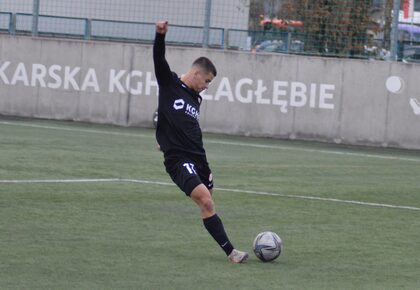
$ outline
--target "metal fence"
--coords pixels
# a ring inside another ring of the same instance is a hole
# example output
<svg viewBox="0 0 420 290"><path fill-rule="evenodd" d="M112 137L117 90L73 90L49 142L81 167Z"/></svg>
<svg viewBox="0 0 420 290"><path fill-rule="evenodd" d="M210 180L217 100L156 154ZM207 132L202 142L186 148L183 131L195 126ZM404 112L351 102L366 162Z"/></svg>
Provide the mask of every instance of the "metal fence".
<svg viewBox="0 0 420 290"><path fill-rule="evenodd" d="M420 1L408 0L244 0L157 0L153 1L139 0L1 0L0 5L0 32L14 34L48 37L64 37L97 40L141 42L151 42L154 37L154 24L156 20L167 19L171 25L167 38L168 42L179 44L258 52L272 52L327 56L384 59L406 59L415 60L417 56L417 46L420 41L420 11Z"/></svg>

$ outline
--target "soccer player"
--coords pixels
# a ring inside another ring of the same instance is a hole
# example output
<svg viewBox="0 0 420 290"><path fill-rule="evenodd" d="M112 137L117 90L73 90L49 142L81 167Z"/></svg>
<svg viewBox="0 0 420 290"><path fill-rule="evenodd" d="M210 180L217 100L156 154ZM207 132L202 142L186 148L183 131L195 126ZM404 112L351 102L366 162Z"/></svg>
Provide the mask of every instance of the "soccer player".
<svg viewBox="0 0 420 290"><path fill-rule="evenodd" d="M243 263L248 257L248 253L236 250L228 238L221 220L217 214L212 196L213 181L203 145L201 129L199 123L199 109L202 99L199 93L207 88L217 73L214 65L207 57L201 57L195 60L189 70L179 78L176 74L172 72L165 58L165 36L168 30L168 21L157 21L156 26L156 32L153 50L154 67L159 89L158 119L156 131L156 138L160 148L164 155L164 164L167 172L178 187L198 205L205 228L216 241L227 255L229 260L234 263Z"/></svg>

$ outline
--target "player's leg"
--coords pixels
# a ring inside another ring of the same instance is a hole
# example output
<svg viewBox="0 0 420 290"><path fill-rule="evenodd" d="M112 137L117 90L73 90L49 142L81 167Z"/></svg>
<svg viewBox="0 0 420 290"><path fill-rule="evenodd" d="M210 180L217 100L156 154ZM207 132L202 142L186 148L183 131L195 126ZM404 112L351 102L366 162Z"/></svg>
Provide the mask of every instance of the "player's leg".
<svg viewBox="0 0 420 290"><path fill-rule="evenodd" d="M197 204L200 209L204 225L207 230L225 252L227 256L232 252L234 248L228 238L223 225L222 221L216 213L213 200L210 192L204 184L201 184L194 188L190 196L193 201Z"/></svg>
<svg viewBox="0 0 420 290"><path fill-rule="evenodd" d="M194 188L190 195L191 199L199 206L201 213L201 217L204 219L212 216L216 213L215 210L214 201L213 201L211 193L204 184L200 184Z"/></svg>
<svg viewBox="0 0 420 290"><path fill-rule="evenodd" d="M193 201L196 202L200 209L204 225L207 230L210 234L224 251L229 258L229 260L235 263L242 263L247 259L248 255L247 253L235 250L232 244L229 240L226 233L222 222L215 210L214 202L212 198L211 192L204 184L200 184L193 189L190 196Z"/></svg>
<svg viewBox="0 0 420 290"><path fill-rule="evenodd" d="M207 230L225 252L233 263L243 263L249 255L247 253L238 251L234 249L225 232L222 221L216 213L214 203L212 196L212 190L213 184L211 172L208 166L207 162L201 163L197 163L193 160L181 157L182 158L165 159L165 165L166 169L172 179L184 193L192 199L198 206L200 210L204 225Z"/></svg>

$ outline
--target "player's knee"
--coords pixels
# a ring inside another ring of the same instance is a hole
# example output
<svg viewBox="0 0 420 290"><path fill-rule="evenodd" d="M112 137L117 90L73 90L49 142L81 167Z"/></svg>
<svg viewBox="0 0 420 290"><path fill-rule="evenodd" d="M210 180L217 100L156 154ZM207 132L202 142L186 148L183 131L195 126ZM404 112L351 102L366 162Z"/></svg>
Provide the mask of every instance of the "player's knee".
<svg viewBox="0 0 420 290"><path fill-rule="evenodd" d="M212 213L214 210L214 203L211 195L208 189L203 186L205 185L198 185L193 191L191 195L191 197L197 204L200 208L203 213Z"/></svg>
<svg viewBox="0 0 420 290"><path fill-rule="evenodd" d="M198 197L194 198L194 199L202 211L207 212L212 212L214 209L214 203L211 197L211 195L201 195Z"/></svg>
<svg viewBox="0 0 420 290"><path fill-rule="evenodd" d="M214 209L214 203L212 199L208 197L204 198L203 198L200 203L200 208L208 212L212 212Z"/></svg>

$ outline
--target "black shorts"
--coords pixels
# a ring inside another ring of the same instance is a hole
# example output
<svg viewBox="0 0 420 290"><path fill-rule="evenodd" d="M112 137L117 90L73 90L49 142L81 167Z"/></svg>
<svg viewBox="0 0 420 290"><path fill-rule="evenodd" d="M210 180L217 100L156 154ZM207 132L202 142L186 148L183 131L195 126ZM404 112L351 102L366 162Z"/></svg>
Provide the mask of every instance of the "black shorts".
<svg viewBox="0 0 420 290"><path fill-rule="evenodd" d="M200 184L204 184L209 190L213 188L213 181L212 174L205 156L188 156L184 154L175 154L177 155L166 156L165 159L164 164L167 172L176 185L188 196L190 196L194 188Z"/></svg>

